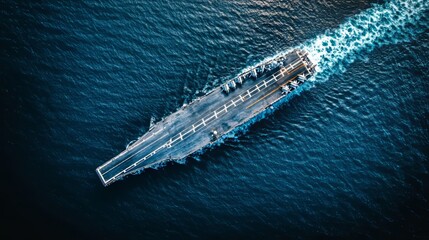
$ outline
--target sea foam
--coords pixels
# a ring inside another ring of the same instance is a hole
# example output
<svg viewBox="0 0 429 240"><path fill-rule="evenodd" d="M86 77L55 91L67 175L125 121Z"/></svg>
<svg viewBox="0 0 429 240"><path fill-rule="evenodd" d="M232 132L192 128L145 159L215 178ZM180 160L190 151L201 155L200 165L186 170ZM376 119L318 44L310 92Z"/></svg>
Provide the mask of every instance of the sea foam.
<svg viewBox="0 0 429 240"><path fill-rule="evenodd" d="M350 18L344 23L334 30L327 30L324 34L319 36L312 40L308 41L297 48L302 48L309 52L309 55L312 61L318 64L317 73L315 80L322 81L326 81L333 73L343 73L346 69L347 65L358 59L362 59L365 55L374 49L383 45L396 44L412 40L414 36L428 29L428 22L427 15L429 8L429 1L425 0L416 0L412 1L402 0L391 0L382 5L375 4L370 8Z"/></svg>

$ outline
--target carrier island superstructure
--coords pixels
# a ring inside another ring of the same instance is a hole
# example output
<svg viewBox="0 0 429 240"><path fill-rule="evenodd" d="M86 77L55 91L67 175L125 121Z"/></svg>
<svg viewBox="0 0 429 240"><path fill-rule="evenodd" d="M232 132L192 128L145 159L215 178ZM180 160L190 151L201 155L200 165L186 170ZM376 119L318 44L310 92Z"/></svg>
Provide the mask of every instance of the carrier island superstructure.
<svg viewBox="0 0 429 240"><path fill-rule="evenodd" d="M301 85L314 73L315 67L304 50L296 49L287 53L262 63L225 82L205 95L196 99L152 126L149 131L115 157L98 167L96 171L102 183L106 186L131 174L135 174L146 168L150 168L165 162L183 159L195 152L213 143L224 135L245 123L297 89Z"/></svg>

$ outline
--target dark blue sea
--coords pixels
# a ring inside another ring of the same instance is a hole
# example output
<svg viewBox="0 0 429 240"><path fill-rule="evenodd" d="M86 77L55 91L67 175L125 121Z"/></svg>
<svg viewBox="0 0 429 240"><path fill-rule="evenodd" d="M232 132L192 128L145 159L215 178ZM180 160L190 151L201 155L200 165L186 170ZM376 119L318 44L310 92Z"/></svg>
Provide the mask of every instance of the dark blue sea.
<svg viewBox="0 0 429 240"><path fill-rule="evenodd" d="M58 1L16 1L2 0L0 8L0 83L2 112L1 205L1 239L16 239L26 236L35 239L217 239L429 239L429 2L424 0L376 0L372 1L336 0L327 1L269 0L244 0ZM95 172L96 167L113 157L149 129L151 121L157 121L251 66L295 48L304 48L318 65L318 73L292 98L227 139L221 144L179 163L175 162L128 177L108 187L103 187Z"/></svg>

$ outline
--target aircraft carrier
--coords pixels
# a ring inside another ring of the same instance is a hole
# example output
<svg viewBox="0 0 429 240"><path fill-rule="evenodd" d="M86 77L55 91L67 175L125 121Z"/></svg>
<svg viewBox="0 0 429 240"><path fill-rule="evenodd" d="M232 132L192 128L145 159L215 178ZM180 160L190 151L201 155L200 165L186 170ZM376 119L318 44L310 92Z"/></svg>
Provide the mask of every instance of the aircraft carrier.
<svg viewBox="0 0 429 240"><path fill-rule="evenodd" d="M305 51L296 49L288 53L262 63L225 82L205 95L196 99L154 125L142 136L118 155L97 168L96 171L102 183L106 186L129 175L138 173L142 170L165 162L183 159L206 146L213 143L224 135L253 118L271 106L282 98L290 94L314 74L315 66L308 57Z"/></svg>

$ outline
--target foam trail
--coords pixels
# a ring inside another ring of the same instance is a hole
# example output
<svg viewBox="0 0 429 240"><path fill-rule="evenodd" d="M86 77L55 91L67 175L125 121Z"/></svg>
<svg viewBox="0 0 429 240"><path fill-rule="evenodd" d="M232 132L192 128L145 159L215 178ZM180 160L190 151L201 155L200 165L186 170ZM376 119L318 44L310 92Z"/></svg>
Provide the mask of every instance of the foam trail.
<svg viewBox="0 0 429 240"><path fill-rule="evenodd" d="M374 5L369 9L358 14L350 18L336 30L329 30L323 35L319 36L300 47L308 51L312 61L318 64L318 72L314 79L321 81L325 81L333 74L339 72L344 72L347 65L362 57L362 55L371 51L375 48L380 46L399 43L409 41L416 35L428 29L428 18L429 0L391 0L382 5Z"/></svg>

